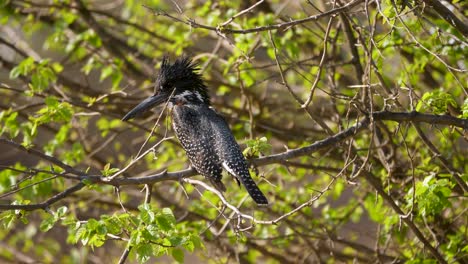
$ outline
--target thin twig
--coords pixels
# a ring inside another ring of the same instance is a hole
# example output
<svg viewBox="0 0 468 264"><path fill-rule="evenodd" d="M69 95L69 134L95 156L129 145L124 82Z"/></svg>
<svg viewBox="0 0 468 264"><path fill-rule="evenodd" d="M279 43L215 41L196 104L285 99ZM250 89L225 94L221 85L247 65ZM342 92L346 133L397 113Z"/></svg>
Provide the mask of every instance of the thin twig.
<svg viewBox="0 0 468 264"><path fill-rule="evenodd" d="M89 175L73 168L65 164L56 158L45 154L40 151L31 148L27 149L21 145L13 141L2 138L0 138L0 143L4 143L24 152L32 154L40 158L48 161L62 168L67 172L77 175L79 180L85 180L95 184L105 184L114 186L148 184L169 180L178 181L184 178L197 175L196 170L190 169L174 172L170 172L164 171L157 174L142 177L124 178L115 178L111 179L98 175ZM322 140L307 146L295 149L291 149L284 152L250 160L251 163L257 166L262 166L275 163L281 163L290 159L308 155L323 149L333 147L364 129L369 125L369 118L365 118L353 126L341 132ZM387 120L413 122L422 122L434 124L450 125L468 129L468 120L445 115L441 116L437 115L424 114L416 112L394 112L382 111L380 112L374 112L372 116L375 120ZM74 192L75 192L86 186L81 182L76 185L42 203L26 205L0 205L0 209L7 210L21 209L26 210L30 210L43 209Z"/></svg>
<svg viewBox="0 0 468 264"><path fill-rule="evenodd" d="M263 0L261 0L256 3L248 8L245 9L236 14L226 21L220 25L220 27L224 27L231 23L234 19L243 15L251 11L256 7L265 1Z"/></svg>
<svg viewBox="0 0 468 264"><path fill-rule="evenodd" d="M396 203L391 196L387 194L383 188L379 179L369 172L365 171L362 174L365 178L372 186L377 192L390 206L398 215L402 216L406 215ZM406 217L399 218L411 229L416 236L439 262L440 263L447 263L443 256L438 252L424 236L420 230L410 218Z"/></svg>
<svg viewBox="0 0 468 264"><path fill-rule="evenodd" d="M308 22L317 20L324 17L328 17L339 13L347 11L360 4L365 0L355 0L343 6L315 15L306 18L295 20L287 22L253 28L245 29L240 29L222 28L216 27L200 24L191 19L185 20L175 17L165 12L154 10L147 6L143 6L153 11L154 14L168 17L178 22L180 22L190 26L193 28L198 28L210 30L216 32L220 32L224 34L244 34L255 33L264 31L279 30L293 27Z"/></svg>
<svg viewBox="0 0 468 264"><path fill-rule="evenodd" d="M126 258L127 259L132 248L133 247L128 247L130 248L126 248L122 254L120 258L118 263L120 264L124 264L126 262Z"/></svg>
<svg viewBox="0 0 468 264"><path fill-rule="evenodd" d="M316 77L311 87L309 95L305 103L301 105L301 108L306 108L311 102L316 88L319 82L326 56L327 56L328 39L334 17L332 16L329 20L325 34L324 39L322 55L319 63L317 72Z"/></svg>

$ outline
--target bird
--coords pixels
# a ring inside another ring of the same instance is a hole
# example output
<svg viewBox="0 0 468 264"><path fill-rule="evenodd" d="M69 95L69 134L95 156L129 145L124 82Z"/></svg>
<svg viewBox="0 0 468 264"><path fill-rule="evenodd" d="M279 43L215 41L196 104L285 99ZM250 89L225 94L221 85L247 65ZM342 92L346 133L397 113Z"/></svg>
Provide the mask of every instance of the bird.
<svg viewBox="0 0 468 264"><path fill-rule="evenodd" d="M268 201L251 176L248 168L248 164L225 119L211 106L210 97L202 76L199 72L198 66L191 57L181 56L171 63L168 57L164 55L161 65L160 70L155 83L154 94L140 103L127 113L121 120L125 121L134 118L154 107L166 103L171 110L172 127L185 152L193 168L211 182L214 187L223 192L227 190L221 180L223 168L239 183L243 185L253 200L260 206L268 205Z"/></svg>

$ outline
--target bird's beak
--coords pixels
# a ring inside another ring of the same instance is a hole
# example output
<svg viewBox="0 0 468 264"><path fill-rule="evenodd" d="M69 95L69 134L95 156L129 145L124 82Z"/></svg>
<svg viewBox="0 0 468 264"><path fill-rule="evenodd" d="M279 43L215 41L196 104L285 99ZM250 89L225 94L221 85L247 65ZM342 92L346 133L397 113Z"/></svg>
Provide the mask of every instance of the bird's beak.
<svg viewBox="0 0 468 264"><path fill-rule="evenodd" d="M122 118L123 121L126 121L135 117L160 104L166 101L167 97L164 94L160 93L156 95L154 95L144 100L135 107Z"/></svg>

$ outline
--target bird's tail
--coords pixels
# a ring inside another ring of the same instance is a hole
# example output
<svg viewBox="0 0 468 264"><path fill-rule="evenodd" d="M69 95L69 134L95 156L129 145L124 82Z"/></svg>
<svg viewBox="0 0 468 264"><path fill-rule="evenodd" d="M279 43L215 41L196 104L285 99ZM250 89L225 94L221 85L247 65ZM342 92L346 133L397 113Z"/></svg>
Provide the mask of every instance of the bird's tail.
<svg viewBox="0 0 468 264"><path fill-rule="evenodd" d="M226 161L221 164L238 182L242 183L253 200L259 205L268 205L268 201L267 199L258 187L255 182L251 177L245 162L239 162L235 165L231 162L226 162Z"/></svg>
<svg viewBox="0 0 468 264"><path fill-rule="evenodd" d="M268 200L251 177L248 173L238 177L238 178L249 194L256 203L261 206L262 205L268 205Z"/></svg>

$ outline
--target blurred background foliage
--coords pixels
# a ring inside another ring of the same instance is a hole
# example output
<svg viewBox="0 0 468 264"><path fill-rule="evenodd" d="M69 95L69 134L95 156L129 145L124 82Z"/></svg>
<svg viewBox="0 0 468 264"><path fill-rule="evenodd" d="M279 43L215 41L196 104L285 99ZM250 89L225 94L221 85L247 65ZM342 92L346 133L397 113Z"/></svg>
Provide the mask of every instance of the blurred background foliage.
<svg viewBox="0 0 468 264"><path fill-rule="evenodd" d="M466 58L467 54L467 3L463 1L410 0L344 1L210 1L2 0L0 6L0 137L43 152L88 175L110 177L130 164L142 146L149 153L118 176L128 178L146 176L165 171L174 172L187 168L188 162L170 127L167 111L157 110L131 122L123 122L119 119L137 103L151 94L161 59L165 54L173 59L184 54L193 57L207 83L214 107L225 117L248 158L254 159L309 145L347 129L373 111L420 112L464 119L468 118ZM369 128L313 154L252 167L254 178L271 202L268 208L258 208L230 177L224 177L227 201L245 214L255 216L257 223L224 206L217 195L198 186L175 181L162 181L149 186L137 185L115 186L83 180L84 189L66 195L50 206L34 210L0 210L0 262L43 263L115 263L119 261L135 262L240 263L432 263L468 263L466 195L468 145L466 132L460 127L388 120L372 122ZM28 154L2 141L0 145L0 205L23 205L40 203L77 184L77 178L65 177L66 171L52 162ZM163 118L149 135L161 112Z"/></svg>

